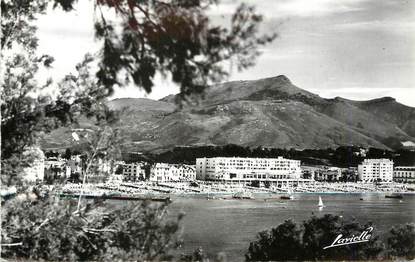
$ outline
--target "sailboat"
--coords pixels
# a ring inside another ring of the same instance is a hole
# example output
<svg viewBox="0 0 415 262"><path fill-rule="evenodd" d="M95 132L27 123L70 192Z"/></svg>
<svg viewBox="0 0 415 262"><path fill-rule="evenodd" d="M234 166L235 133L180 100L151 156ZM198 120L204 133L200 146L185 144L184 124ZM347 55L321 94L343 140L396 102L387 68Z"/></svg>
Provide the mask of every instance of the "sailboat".
<svg viewBox="0 0 415 262"><path fill-rule="evenodd" d="M320 208L324 207L324 205L321 197L319 195L319 200L318 207Z"/></svg>

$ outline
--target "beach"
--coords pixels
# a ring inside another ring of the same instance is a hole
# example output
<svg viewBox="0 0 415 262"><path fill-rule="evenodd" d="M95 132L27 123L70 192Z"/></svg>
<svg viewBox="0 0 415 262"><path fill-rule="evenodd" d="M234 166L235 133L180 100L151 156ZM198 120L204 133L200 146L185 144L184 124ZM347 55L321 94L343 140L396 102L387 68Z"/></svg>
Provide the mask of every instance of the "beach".
<svg viewBox="0 0 415 262"><path fill-rule="evenodd" d="M198 181L196 182L166 182L162 183L146 182L126 183L128 182L113 183L83 184L66 184L60 189L55 189L63 193L76 194L82 193L86 195L102 195L119 194L128 196L141 195L207 195L211 196L218 195L230 195L242 192L254 194L276 194L299 193L372 193L376 192L393 193L415 193L415 185L408 184L394 183L381 184L352 182L340 183L315 182L307 184L299 184L295 186L278 187L274 186L264 187L255 187L246 185L242 183L227 183Z"/></svg>

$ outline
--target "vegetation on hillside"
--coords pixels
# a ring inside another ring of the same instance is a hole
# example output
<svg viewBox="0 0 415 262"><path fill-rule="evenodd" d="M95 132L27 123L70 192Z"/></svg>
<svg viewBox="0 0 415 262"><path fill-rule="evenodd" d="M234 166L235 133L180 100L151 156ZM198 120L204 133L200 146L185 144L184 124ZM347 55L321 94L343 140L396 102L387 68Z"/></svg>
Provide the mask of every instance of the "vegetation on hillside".
<svg viewBox="0 0 415 262"><path fill-rule="evenodd" d="M415 165L415 151L407 150L403 150L392 151L374 148L369 148L363 156L360 151L362 148L350 146L339 147L335 149L328 148L326 149L307 149L303 150L274 148L256 147L252 148L231 144L223 146L210 146L188 147L175 147L174 149L157 154L138 154L124 152L122 159L128 162L141 161L139 160L154 162L178 163L195 164L196 158L207 157L245 157L274 158L280 156L291 159L301 160L303 165L329 165L341 167L355 167L359 164L366 158L386 158L394 160L395 166L408 166Z"/></svg>

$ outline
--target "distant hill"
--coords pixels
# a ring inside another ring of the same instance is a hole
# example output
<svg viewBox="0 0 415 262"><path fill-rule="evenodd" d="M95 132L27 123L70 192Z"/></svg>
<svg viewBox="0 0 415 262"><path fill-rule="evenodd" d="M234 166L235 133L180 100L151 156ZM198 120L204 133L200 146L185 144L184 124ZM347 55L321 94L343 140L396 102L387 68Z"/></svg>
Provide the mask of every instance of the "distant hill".
<svg viewBox="0 0 415 262"><path fill-rule="evenodd" d="M111 100L108 104L113 110L123 110L120 121L117 125L130 140L130 150L147 151L158 151L172 148L177 146L214 145L232 144L255 147L259 146L279 148L325 148L345 145L368 146L389 149L399 148L403 142L410 141L415 142L415 109L401 104L389 97L366 101L355 101L342 98L326 99L297 87L284 75L252 81L234 81L216 85L208 88L202 98L198 97L190 98L198 103L190 104L179 110L174 103L176 96L170 95L158 101L140 98L127 98ZM52 133L45 141L50 144L57 144Z"/></svg>

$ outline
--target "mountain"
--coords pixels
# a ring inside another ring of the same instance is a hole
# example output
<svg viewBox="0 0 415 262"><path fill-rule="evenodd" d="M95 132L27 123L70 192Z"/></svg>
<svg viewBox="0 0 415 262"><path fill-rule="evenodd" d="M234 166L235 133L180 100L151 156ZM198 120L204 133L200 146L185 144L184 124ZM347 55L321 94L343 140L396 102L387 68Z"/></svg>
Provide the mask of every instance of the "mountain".
<svg viewBox="0 0 415 262"><path fill-rule="evenodd" d="M326 99L293 85L287 76L280 76L252 81L233 81L209 87L201 97L194 96L189 99L194 103L189 103L179 110L175 104L175 96L171 95L159 100L126 98L113 100L108 103L109 107L116 110L123 110L120 121L117 125L122 128L124 134L133 141L129 144L129 150L163 150L178 146L235 144L255 147L259 146L285 148L324 148L345 145L371 146L388 149L400 147L402 142L410 141L415 142L415 109L401 104L389 97L366 101L355 101L342 98Z"/></svg>

